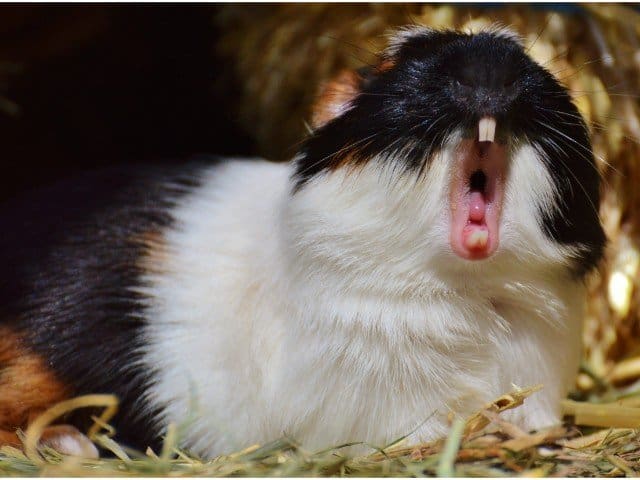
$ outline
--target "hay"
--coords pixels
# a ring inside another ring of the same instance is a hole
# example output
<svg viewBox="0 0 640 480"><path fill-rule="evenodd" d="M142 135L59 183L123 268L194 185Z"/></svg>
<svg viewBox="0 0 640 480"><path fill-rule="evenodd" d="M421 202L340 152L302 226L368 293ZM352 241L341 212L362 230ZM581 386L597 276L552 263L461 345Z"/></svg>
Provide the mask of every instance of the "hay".
<svg viewBox="0 0 640 480"><path fill-rule="evenodd" d="M95 394L82 396L63 401L49 408L36 418L29 426L24 436L24 447L26 456L36 464L42 464L42 459L38 453L38 443L46 427L50 425L67 413L83 408L94 407L102 407L104 409L100 416L94 419L94 424L89 430L87 435L92 440L98 440L98 434L101 428L105 428L108 421L117 413L118 401L117 397L113 395L101 395ZM113 433L111 426L106 429Z"/></svg>
<svg viewBox="0 0 640 480"><path fill-rule="evenodd" d="M502 396L467 419L455 419L448 438L418 445L408 445L401 439L386 447L371 448L371 453L357 457L347 456L344 445L318 452L309 452L292 439L282 438L265 445L253 445L243 450L209 460L200 459L178 448L177 432L183 430L174 426L169 427L160 456L149 449L144 453L133 451L120 446L106 435L94 434L92 438L106 451L110 451L115 458L85 459L63 456L48 448L40 448L37 454L25 454L18 449L7 447L0 448L0 474L20 476L131 476L135 475L170 476L452 476L593 476L640 475L640 431L628 428L610 428L585 435L573 425L557 426L537 432L527 433L499 418L499 412L518 408L539 390L538 386L518 390ZM110 396L85 396L56 405L37 420L33 435L55 418L73 408L107 407L97 425L105 429L104 421L115 409ZM614 406L601 404L598 418L604 422ZM595 407L574 402L566 408L570 414L578 409ZM630 411L638 418L640 407L626 407ZM612 424L617 422L616 416L608 418ZM24 444L32 441L28 432Z"/></svg>
<svg viewBox="0 0 640 480"><path fill-rule="evenodd" d="M519 33L532 56L557 76L571 91L577 105L590 126L594 150L604 182L601 216L610 242L606 261L590 280L584 335L584 368L576 383L578 398L585 399L601 393L605 384L624 386L640 381L640 166L640 12L624 5L564 6L558 11L524 5L493 7L404 4L375 4L341 5L311 4L307 5L230 6L223 7L215 20L222 34L216 49L230 67L227 73L240 83L241 95L237 103L237 116L257 140L261 154L273 159L290 159L297 143L305 136L305 120L319 84L344 68L351 69L376 62L376 54L386 43L385 35L394 27L414 22L434 27L476 30L497 23L509 26ZM602 380L600 384L594 383L594 376Z"/></svg>

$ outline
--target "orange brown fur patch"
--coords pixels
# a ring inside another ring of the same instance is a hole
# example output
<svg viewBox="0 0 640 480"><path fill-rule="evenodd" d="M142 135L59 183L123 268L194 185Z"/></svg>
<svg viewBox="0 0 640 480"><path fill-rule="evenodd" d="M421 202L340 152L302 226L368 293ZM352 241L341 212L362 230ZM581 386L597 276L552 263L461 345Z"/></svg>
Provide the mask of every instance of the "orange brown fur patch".
<svg viewBox="0 0 640 480"><path fill-rule="evenodd" d="M385 58L387 59L382 60L378 66L376 68L377 72L380 73L384 73L391 70L395 65L395 60L390 58Z"/></svg>
<svg viewBox="0 0 640 480"><path fill-rule="evenodd" d="M25 348L20 336L9 328L0 326L0 428L4 430L14 430L18 428L24 428L34 416L58 402L68 397L68 389L47 366L45 361L41 357ZM0 434L0 442L4 438Z"/></svg>
<svg viewBox="0 0 640 480"><path fill-rule="evenodd" d="M134 237L133 241L143 247L143 255L138 265L145 271L153 273L161 273L165 271L164 266L168 263L169 253L166 242L162 234L157 231L148 231Z"/></svg>
<svg viewBox="0 0 640 480"><path fill-rule="evenodd" d="M0 446L9 446L17 448L22 448L22 443L19 438L15 430L11 431L4 430L0 430Z"/></svg>
<svg viewBox="0 0 640 480"><path fill-rule="evenodd" d="M313 128L319 128L326 124L343 113L359 92L362 79L356 72L348 70L344 70L339 73L335 79L325 84L312 108L312 113L311 122Z"/></svg>

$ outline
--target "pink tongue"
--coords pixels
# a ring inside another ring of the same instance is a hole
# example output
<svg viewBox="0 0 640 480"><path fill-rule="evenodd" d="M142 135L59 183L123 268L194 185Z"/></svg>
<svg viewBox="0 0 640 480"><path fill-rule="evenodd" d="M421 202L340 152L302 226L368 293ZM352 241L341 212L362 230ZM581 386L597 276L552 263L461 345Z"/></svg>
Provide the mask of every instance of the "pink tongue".
<svg viewBox="0 0 640 480"><path fill-rule="evenodd" d="M477 191L471 191L469 199L469 219L473 222L480 222L484 219L486 207L486 204L484 199L483 194Z"/></svg>
<svg viewBox="0 0 640 480"><path fill-rule="evenodd" d="M477 191L472 191L469 195L468 199L469 203L469 219L468 223L464 228L462 234L465 247L473 251L482 251L487 248L489 239L489 233L485 218L486 204L483 194Z"/></svg>

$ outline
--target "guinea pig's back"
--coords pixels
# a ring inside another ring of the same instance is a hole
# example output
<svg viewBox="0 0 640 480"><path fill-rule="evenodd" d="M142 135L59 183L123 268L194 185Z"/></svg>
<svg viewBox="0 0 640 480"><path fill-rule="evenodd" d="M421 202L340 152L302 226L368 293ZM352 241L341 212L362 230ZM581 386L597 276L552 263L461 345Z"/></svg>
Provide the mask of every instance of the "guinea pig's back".
<svg viewBox="0 0 640 480"><path fill-rule="evenodd" d="M136 403L143 397L152 377L151 373L140 367L139 356L144 343L143 332L146 322L142 295L138 293L145 267L139 262L154 246L154 239L173 224L171 211L180 199L199 186L202 170L213 168L204 163L170 167L120 167L88 173L39 191L27 193L0 208L0 269L3 273L0 283L0 370L0 396L3 400L0 429L22 428L31 414L69 396L90 393L115 393L121 400L121 412L116 423L121 441L134 445L153 444L157 435L149 421L155 412Z"/></svg>

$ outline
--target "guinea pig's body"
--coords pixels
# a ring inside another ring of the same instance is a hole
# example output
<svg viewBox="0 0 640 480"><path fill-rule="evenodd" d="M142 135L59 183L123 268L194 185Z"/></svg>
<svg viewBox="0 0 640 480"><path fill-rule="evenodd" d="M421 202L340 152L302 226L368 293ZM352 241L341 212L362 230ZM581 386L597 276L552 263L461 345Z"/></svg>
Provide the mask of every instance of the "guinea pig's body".
<svg viewBox="0 0 640 480"><path fill-rule="evenodd" d="M24 212L10 208L1 253L5 277L1 292L5 351L17 352L3 368L26 372L21 357L32 362L22 391L0 376L0 399L13 387L22 407L4 401L3 428L20 426L29 412L71 395L93 392L115 392L124 402L117 426L121 440L139 447L156 442L168 423L192 421L183 444L207 457L288 434L312 449L361 440L381 446L407 433L414 442L445 434L450 411L464 417L514 386L545 385L510 416L523 428L536 429L559 421L559 404L576 373L580 352L584 276L600 259L605 239L597 216L598 178L585 127L563 88L529 59L512 37L500 32L471 35L415 29L399 34L376 71L348 77L316 107L315 130L291 164L235 159L159 171L110 171L59 188L70 204L52 214L53 191L31 199Z"/></svg>

